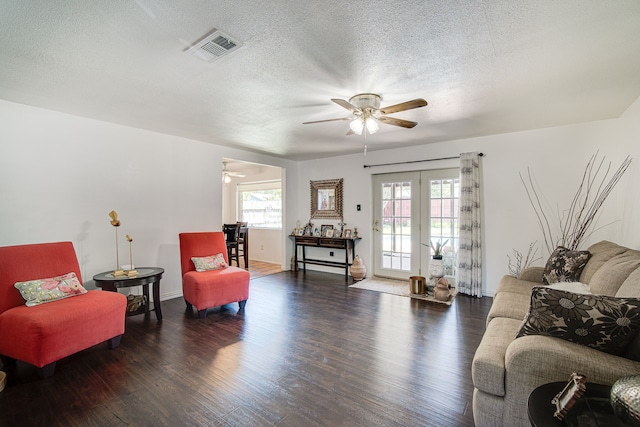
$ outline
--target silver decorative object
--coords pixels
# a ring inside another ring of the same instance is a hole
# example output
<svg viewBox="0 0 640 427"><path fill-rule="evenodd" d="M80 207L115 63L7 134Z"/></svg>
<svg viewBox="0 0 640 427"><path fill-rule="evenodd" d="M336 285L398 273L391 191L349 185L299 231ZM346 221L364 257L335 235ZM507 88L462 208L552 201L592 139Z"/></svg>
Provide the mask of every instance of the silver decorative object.
<svg viewBox="0 0 640 427"><path fill-rule="evenodd" d="M640 426L640 375L621 378L614 383L611 389L611 393L610 397L612 407L616 416L628 426Z"/></svg>

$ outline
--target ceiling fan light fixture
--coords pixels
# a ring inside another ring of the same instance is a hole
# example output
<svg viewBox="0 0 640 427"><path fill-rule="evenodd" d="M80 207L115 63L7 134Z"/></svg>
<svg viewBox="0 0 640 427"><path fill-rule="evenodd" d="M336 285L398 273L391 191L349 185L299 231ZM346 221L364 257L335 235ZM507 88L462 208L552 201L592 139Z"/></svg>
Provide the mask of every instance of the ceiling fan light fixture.
<svg viewBox="0 0 640 427"><path fill-rule="evenodd" d="M358 135L361 135L363 131L364 127L364 121L362 117L358 117L356 118L350 122L350 127L353 132Z"/></svg>
<svg viewBox="0 0 640 427"><path fill-rule="evenodd" d="M224 173L223 176L222 181L226 184L230 183L231 181L231 177L226 173Z"/></svg>
<svg viewBox="0 0 640 427"><path fill-rule="evenodd" d="M367 132L369 132L369 134L373 134L377 132L379 128L377 121L372 117L369 117L365 120Z"/></svg>

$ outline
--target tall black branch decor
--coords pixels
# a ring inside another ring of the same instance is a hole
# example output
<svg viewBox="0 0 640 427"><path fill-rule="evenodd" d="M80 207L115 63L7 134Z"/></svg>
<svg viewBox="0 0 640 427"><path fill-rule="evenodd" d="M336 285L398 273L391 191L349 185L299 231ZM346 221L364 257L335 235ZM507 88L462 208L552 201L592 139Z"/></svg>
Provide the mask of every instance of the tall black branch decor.
<svg viewBox="0 0 640 427"><path fill-rule="evenodd" d="M539 192L535 186L530 168L527 168L527 177L520 176L530 202L535 212L548 252L552 253L555 248L560 245L572 250L579 249L580 245L593 231L598 212L613 189L622 177L633 160L628 155L615 172L610 177L611 165L610 161L606 166L604 157L598 161L598 152L590 158L585 168L581 182L567 210L557 212L557 219L553 217L545 211L541 202ZM553 232L557 229L558 236Z"/></svg>

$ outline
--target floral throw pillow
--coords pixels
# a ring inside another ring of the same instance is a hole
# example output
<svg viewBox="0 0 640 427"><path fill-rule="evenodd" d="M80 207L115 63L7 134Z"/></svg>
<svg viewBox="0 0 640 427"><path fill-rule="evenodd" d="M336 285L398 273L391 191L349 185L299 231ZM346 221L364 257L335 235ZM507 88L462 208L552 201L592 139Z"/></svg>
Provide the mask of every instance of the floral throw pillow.
<svg viewBox="0 0 640 427"><path fill-rule="evenodd" d="M640 329L640 299L632 298L618 298L599 295L581 294L544 287L534 287L532 291L529 310L516 337L517 338L528 335L545 335L563 339L609 353L619 355L623 353L629 343Z"/></svg>
<svg viewBox="0 0 640 427"><path fill-rule="evenodd" d="M204 257L191 257L197 272L207 271L220 269L228 267L223 255L224 254L220 253L215 255Z"/></svg>
<svg viewBox="0 0 640 427"><path fill-rule="evenodd" d="M591 255L590 251L572 251L564 247L558 246L551 255L546 264L543 275L543 283L547 285L558 282L575 282L579 281L580 275Z"/></svg>
<svg viewBox="0 0 640 427"><path fill-rule="evenodd" d="M14 283L14 286L18 289L25 300L27 306L32 307L40 304L86 293L87 291L79 281L75 273L71 272L62 276Z"/></svg>

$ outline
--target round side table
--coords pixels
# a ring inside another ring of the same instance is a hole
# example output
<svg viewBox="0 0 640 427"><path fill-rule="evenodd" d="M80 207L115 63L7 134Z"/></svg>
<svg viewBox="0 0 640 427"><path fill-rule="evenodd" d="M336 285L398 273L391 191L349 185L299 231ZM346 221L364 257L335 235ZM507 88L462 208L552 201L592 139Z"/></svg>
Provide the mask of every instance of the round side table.
<svg viewBox="0 0 640 427"><path fill-rule="evenodd" d="M146 303L144 307L139 310L127 313L127 315L148 314L150 311L149 288L150 283L153 287L153 292L154 310L158 321L162 321L162 316L160 298L160 280L164 272L164 268L154 267L143 267L135 269L139 272L136 277L129 278L128 276L124 276L114 277L111 271L96 274L93 278L97 286L103 290L117 292L118 288L138 286L143 286L143 292L146 298Z"/></svg>
<svg viewBox="0 0 640 427"><path fill-rule="evenodd" d="M562 421L556 419L553 415L556 410L556 406L550 402L565 386L567 382L555 382L538 386L528 397L528 416L532 427L597 426L613 427L622 425L614 413L610 403L610 386L592 383L587 383L585 393L579 398L568 412Z"/></svg>

